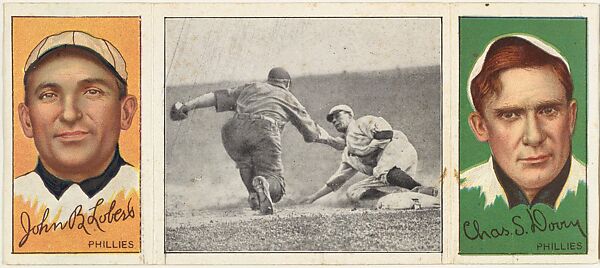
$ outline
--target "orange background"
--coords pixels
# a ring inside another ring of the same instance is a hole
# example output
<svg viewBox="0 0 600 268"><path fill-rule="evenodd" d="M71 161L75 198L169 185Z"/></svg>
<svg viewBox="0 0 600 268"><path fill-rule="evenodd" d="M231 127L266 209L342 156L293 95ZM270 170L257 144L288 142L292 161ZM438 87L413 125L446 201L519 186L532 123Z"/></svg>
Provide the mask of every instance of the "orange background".
<svg viewBox="0 0 600 268"><path fill-rule="evenodd" d="M131 128L121 132L119 143L121 153L124 159L139 170L140 164L140 112L141 108L140 83L140 17L72 17L68 18L60 17L13 17L12 22L13 111L13 177L17 177L33 170L37 162L37 151L32 139L27 138L22 131L18 116L18 104L24 101L24 87L23 83L24 65L30 53L41 40L47 36L70 30L83 31L96 37L106 39L118 49L125 59L128 76L128 93L137 97L138 107Z"/></svg>

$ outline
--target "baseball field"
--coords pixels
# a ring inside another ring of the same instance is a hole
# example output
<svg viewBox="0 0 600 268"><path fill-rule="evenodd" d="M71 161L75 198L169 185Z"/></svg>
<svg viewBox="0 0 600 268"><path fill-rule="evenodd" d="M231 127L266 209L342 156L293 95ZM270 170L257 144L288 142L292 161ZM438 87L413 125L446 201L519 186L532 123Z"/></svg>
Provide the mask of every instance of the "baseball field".
<svg viewBox="0 0 600 268"><path fill-rule="evenodd" d="M259 216L247 207L247 194L233 162L226 153L221 142L220 128L233 113L216 113L214 109L193 110L187 120L176 122L165 120L165 249L170 252L199 251L420 251L434 252L441 250L441 209L396 211L375 210L363 208L354 209L348 202L344 192L348 186L365 177L358 174L337 191L319 200L312 205L296 205L294 201L319 189L339 165L340 152L323 144L308 144L290 123L282 134L284 173L286 184L286 197L275 206L275 215ZM343 103L352 106L357 116L372 115L384 117L394 128L404 132L419 153L419 168L416 180L427 186L438 186L441 170L441 79L439 66L424 67L359 73L342 72L335 74L294 77L291 90L304 105L315 121L333 135L336 129L324 118L331 106ZM215 84L166 86L165 105L167 109L176 101L186 101L201 94L251 81L225 81Z"/></svg>
<svg viewBox="0 0 600 268"><path fill-rule="evenodd" d="M401 252L410 251L439 252L441 248L440 209L406 210L376 210L360 208L294 205L276 206L276 215L261 216L240 204L240 207L209 210L201 210L191 211L190 214L169 215L166 231L165 248L170 252L203 251L338 251L372 251Z"/></svg>

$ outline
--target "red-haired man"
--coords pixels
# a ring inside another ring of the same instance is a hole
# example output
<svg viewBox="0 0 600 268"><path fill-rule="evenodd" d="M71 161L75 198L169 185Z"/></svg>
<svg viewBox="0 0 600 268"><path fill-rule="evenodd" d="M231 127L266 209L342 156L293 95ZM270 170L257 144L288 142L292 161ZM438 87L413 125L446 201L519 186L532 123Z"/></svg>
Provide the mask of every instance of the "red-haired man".
<svg viewBox="0 0 600 268"><path fill-rule="evenodd" d="M472 131L479 141L489 143L492 154L488 161L461 174L464 181L461 187L478 187L485 196L486 206L492 204L499 196L511 208L520 204L531 205L538 203L543 203L556 208L569 191L576 191L580 181L585 179L586 173L585 166L571 155L571 142L576 120L577 105L572 96L573 85L568 63L556 50L541 40L530 36L514 35L499 38L492 42L477 62L471 73L468 90L470 100L475 111L470 114L468 121Z"/></svg>

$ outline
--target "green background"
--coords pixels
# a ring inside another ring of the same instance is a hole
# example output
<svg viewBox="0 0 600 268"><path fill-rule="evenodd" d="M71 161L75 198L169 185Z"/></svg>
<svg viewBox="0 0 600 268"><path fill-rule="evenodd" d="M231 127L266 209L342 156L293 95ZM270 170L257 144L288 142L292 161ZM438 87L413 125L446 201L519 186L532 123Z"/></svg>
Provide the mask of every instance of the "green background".
<svg viewBox="0 0 600 268"><path fill-rule="evenodd" d="M467 82L471 69L490 41L501 35L512 34L523 34L538 37L554 46L569 63L574 85L573 95L578 105L576 126L573 139L573 155L584 163L587 163L587 124L586 119L587 107L586 103L587 91L587 69L586 18L477 18L463 17L459 19L460 83L459 99L460 103L459 112L459 163L461 171L487 161L490 155L490 150L487 144L478 141L470 130L467 119L473 110L470 105L467 92ZM587 189L583 183L578 186L577 194L569 194L563 201L557 210L539 204L529 208L523 205L510 209L500 198L492 205L484 208L485 201L478 188L469 188L460 190L460 235L459 250L460 254L585 254L587 250L587 237L574 228L550 232L533 232L520 236L514 235L513 217L528 218L528 210L537 209L543 212L549 222L555 222L579 220L585 233L587 231ZM512 234L494 239L467 239L464 227L465 222L473 223L473 220L477 220L482 230L490 230L494 228L507 227ZM571 243L584 245L575 249L541 250L536 246L540 243L560 245Z"/></svg>
<svg viewBox="0 0 600 268"><path fill-rule="evenodd" d="M459 251L461 255L472 254L587 254L586 187L582 181L578 186L577 193L569 192L556 210L544 204L537 204L531 207L524 205L519 205L509 210L507 204L498 196L493 205L483 208L485 203L484 197L481 193L479 188L466 188L460 190L460 232ZM473 227L475 219L478 223L481 231L485 231L492 234L492 229L499 229L505 228L509 234L498 238L484 237L484 239L476 238L477 231ZM580 224L580 228L575 226L555 228L553 227L565 223L570 225L576 222ZM532 214L536 209L542 212L543 218L539 214ZM530 228L534 222L538 228ZM530 213L535 216L533 220L529 215ZM472 225L465 227L466 222ZM514 224L515 218L519 226ZM517 236L517 230L522 232ZM468 239L467 235L471 237L476 239Z"/></svg>
<svg viewBox="0 0 600 268"><path fill-rule="evenodd" d="M574 85L573 97L576 99L578 106L576 126L573 139L573 155L583 163L587 163L586 144L586 113L587 109L586 100L587 93L586 20L582 18L553 19L547 18L466 18L462 17L459 22L460 54L460 83L459 94L460 100L459 122L460 170L464 170L486 161L491 154L487 143L479 142L471 131L467 119L469 115L473 110L470 105L467 93L467 81L471 70L477 59L484 51L489 42L498 36L513 33L522 33L540 38L555 47L567 60L570 67Z"/></svg>

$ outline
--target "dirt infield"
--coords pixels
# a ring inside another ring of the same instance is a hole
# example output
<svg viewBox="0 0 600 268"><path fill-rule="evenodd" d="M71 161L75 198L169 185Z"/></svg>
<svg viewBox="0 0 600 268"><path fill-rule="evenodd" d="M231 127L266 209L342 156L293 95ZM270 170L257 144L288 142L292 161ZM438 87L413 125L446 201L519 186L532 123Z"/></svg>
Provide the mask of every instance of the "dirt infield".
<svg viewBox="0 0 600 268"><path fill-rule="evenodd" d="M275 215L261 216L247 208L234 208L214 210L195 211L190 215L170 215L170 221L166 222L166 252L204 251L370 251L401 252L405 251L436 252L441 251L441 218L439 209L407 210L381 210L291 205L284 207L276 207Z"/></svg>

